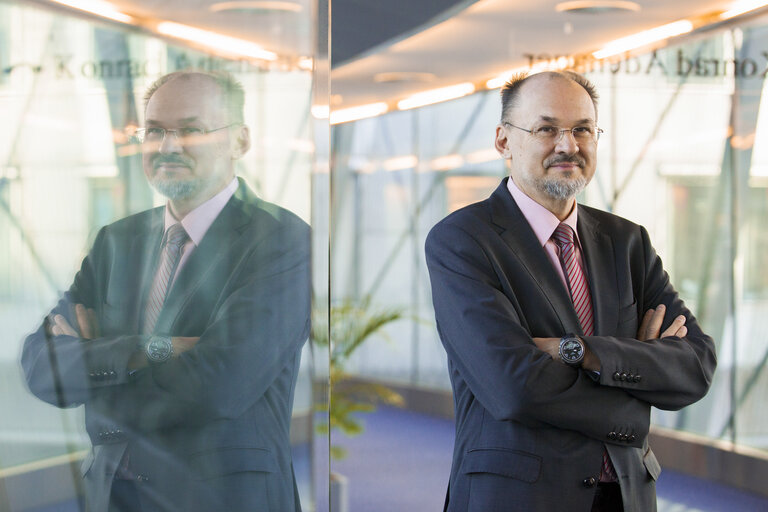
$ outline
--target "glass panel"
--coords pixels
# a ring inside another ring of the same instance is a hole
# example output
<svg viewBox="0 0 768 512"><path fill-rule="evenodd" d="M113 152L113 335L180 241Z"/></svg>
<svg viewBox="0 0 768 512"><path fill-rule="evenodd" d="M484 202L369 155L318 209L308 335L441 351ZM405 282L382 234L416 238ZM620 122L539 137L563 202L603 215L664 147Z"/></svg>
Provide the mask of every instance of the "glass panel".
<svg viewBox="0 0 768 512"><path fill-rule="evenodd" d="M65 9L28 6L27 2L0 2L0 107L5 114L0 135L0 316L5 326L0 347L0 510L79 510L87 500L95 510L104 510L111 491L142 500L151 510L259 510L270 500L270 510L294 510L300 500L303 510L315 510L314 466L318 465L315 438L314 369L328 354L309 345L311 283L328 283L327 263L309 254L327 254L327 229L311 240L309 225L325 222L310 199L326 191L328 176L315 153L316 144L327 144L327 119L310 116L312 102L321 104L328 87L317 89L311 63L321 37L327 49L327 29L318 34L318 2L305 0L290 13L242 11L231 17L212 11L210 25L276 48L275 56L253 57L253 48L220 50L213 36L197 33L192 44L151 34L168 12L153 11L152 3L135 2L134 9L149 9L123 24ZM178 264L164 244L163 230L179 218L188 234ZM158 85L145 107L144 94L155 81L170 72L193 70L204 74L185 74ZM240 102L228 75L242 85L244 107ZM46 315L59 300L55 317ZM86 305L85 315L74 304Z"/></svg>

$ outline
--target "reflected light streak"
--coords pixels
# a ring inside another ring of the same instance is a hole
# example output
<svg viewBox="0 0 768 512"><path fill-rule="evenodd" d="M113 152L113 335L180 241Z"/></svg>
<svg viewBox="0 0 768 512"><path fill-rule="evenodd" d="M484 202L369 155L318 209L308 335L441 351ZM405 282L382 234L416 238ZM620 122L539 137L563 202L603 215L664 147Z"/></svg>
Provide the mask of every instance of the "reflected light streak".
<svg viewBox="0 0 768 512"><path fill-rule="evenodd" d="M736 2L731 5L730 9L724 12L719 15L720 19L729 19L759 8L766 6L768 2L764 0L746 0Z"/></svg>
<svg viewBox="0 0 768 512"><path fill-rule="evenodd" d="M103 17L124 23L133 23L134 18L117 10L116 8L107 2L96 0L52 0L52 2Z"/></svg>
<svg viewBox="0 0 768 512"><path fill-rule="evenodd" d="M462 97L471 94L475 91L475 85L469 82L426 91L415 94L398 102L397 107L401 110L407 110Z"/></svg>
<svg viewBox="0 0 768 512"><path fill-rule="evenodd" d="M330 113L330 123L332 125L378 116L388 111L388 107L386 103L382 102L377 102L354 107L347 108L345 109L335 110Z"/></svg>
<svg viewBox="0 0 768 512"><path fill-rule="evenodd" d="M185 25L167 21L158 23L156 28L157 32L169 36L189 41L198 44L230 53L252 58L271 61L277 60L277 54L263 49L262 47L252 42L235 38Z"/></svg>
<svg viewBox="0 0 768 512"><path fill-rule="evenodd" d="M448 155L434 159L430 163L430 169L438 171L444 171L454 169L460 167L464 162L463 156L456 154L451 154L453 155Z"/></svg>
<svg viewBox="0 0 768 512"><path fill-rule="evenodd" d="M311 107L311 115L316 119L328 119L330 114L330 109L328 105L315 105Z"/></svg>
<svg viewBox="0 0 768 512"><path fill-rule="evenodd" d="M690 32L693 30L693 23L687 19L660 26L609 42L602 49L597 51L592 54L596 59L601 59L623 53L627 51L645 46L652 43Z"/></svg>
<svg viewBox="0 0 768 512"><path fill-rule="evenodd" d="M472 164L478 164L497 160L501 158L498 152L494 149L484 149L468 153L465 157L466 162Z"/></svg>
<svg viewBox="0 0 768 512"><path fill-rule="evenodd" d="M256 0L258 1L236 1L218 2L208 7L211 12L235 11L246 10L265 10L295 12L297 13L302 11L302 6L296 2L284 1Z"/></svg>
<svg viewBox="0 0 768 512"><path fill-rule="evenodd" d="M418 158L414 155L404 155L406 156L393 157L386 160L382 163L382 168L387 171L394 171L412 168L416 167L418 163Z"/></svg>

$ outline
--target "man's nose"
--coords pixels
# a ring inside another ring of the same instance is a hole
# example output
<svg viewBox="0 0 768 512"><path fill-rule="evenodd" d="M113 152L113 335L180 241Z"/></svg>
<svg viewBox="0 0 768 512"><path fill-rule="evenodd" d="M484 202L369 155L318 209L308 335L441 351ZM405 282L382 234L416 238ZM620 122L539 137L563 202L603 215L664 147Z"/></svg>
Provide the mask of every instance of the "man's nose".
<svg viewBox="0 0 768 512"><path fill-rule="evenodd" d="M577 142L571 130L562 129L561 131L555 147L556 151L559 153L573 154L579 151L579 147Z"/></svg>
<svg viewBox="0 0 768 512"><path fill-rule="evenodd" d="M158 151L165 154L178 153L182 152L182 145L176 132L172 130L166 130L162 139L159 146Z"/></svg>

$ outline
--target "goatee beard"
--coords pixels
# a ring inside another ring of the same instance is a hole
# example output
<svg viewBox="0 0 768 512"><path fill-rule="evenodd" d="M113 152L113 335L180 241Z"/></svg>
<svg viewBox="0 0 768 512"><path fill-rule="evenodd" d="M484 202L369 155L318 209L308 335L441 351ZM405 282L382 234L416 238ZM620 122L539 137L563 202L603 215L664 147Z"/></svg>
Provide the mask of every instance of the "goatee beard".
<svg viewBox="0 0 768 512"><path fill-rule="evenodd" d="M201 188L204 180L198 179L180 180L160 178L156 177L150 183L160 194L173 201L178 200L184 200L195 196Z"/></svg>

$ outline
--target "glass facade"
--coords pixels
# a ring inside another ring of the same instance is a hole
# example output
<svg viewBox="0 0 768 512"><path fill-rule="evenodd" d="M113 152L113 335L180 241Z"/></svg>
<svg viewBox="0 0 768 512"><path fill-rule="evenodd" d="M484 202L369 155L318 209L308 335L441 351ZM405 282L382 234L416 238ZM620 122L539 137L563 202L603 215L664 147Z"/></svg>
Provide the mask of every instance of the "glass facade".
<svg viewBox="0 0 768 512"><path fill-rule="evenodd" d="M599 124L606 132L599 142L597 175L580 199L586 204L617 213L645 226L675 285L704 328L717 342L719 365L710 393L702 401L679 412L654 411L653 423L768 450L768 423L763 406L768 384L768 342L762 324L768 310L765 266L766 232L761 222L767 207L766 147L768 120L762 98L765 94L765 53L768 18L758 17L746 24L697 35L653 52L606 61L579 61L579 69L595 83L600 94ZM434 327L429 282L423 257L423 244L430 227L456 208L486 198L507 172L492 143L500 113L498 90L489 90L453 101L334 126L332 133L337 193L332 244L334 264L350 271L332 274L335 300L368 297L372 304L400 307L409 314L359 349L348 365L358 376L414 386L450 390L445 355Z"/></svg>
<svg viewBox="0 0 768 512"><path fill-rule="evenodd" d="M148 184L142 168L142 146L132 133L145 124L143 96L149 85L166 73L191 69L229 72L241 83L245 92L244 125L250 129L250 150L235 162L235 172L259 198L281 207L272 214L278 219L292 218L296 226L319 222L312 200L313 191L327 191L328 174L320 159L327 161L327 152L315 153L316 142L327 145L327 122L311 117L311 105L327 97L327 87L319 87L311 66L275 64L255 59L223 57L198 45L194 48L140 31L22 2L0 2L0 108L4 113L0 141L0 316L4 326L0 351L0 510L21 511L56 503L76 502L83 490L79 472L83 459L89 460L94 432L88 434L83 406L60 409L39 400L29 392L20 360L25 337L37 329L63 292L67 290L103 226L166 202ZM282 336L291 337L302 362L285 381L289 387L281 396L290 408L290 450L301 502L306 510L315 510L314 487L327 486L322 477L313 482L315 421L312 386L317 358L327 366L327 357L312 351L307 341L309 308L302 319L300 303L282 304L277 293L268 301L252 297L255 315L269 307L273 325L305 326L292 334L269 331L273 343ZM299 257L285 274L296 277L252 277L259 280L277 279L276 290L296 288L298 300L309 299L309 233L306 229L306 251L284 256L275 240L267 266ZM301 10L284 29L310 59L316 45L317 2L303 2ZM319 258L312 271L319 295L327 294L327 265ZM327 236L312 240L314 254L327 254ZM126 295L141 276L123 276ZM222 388L248 387L248 382L221 382ZM236 339L237 325L222 326L223 330ZM110 318L101 317L103 332L108 336ZM241 407L259 399L246 393ZM236 277L243 286L252 278L246 273ZM226 367L214 373L224 376L230 372ZM220 239L236 247L235 238ZM327 67L327 48L320 53ZM327 81L327 69L316 76ZM201 318L214 313L200 310Z"/></svg>

